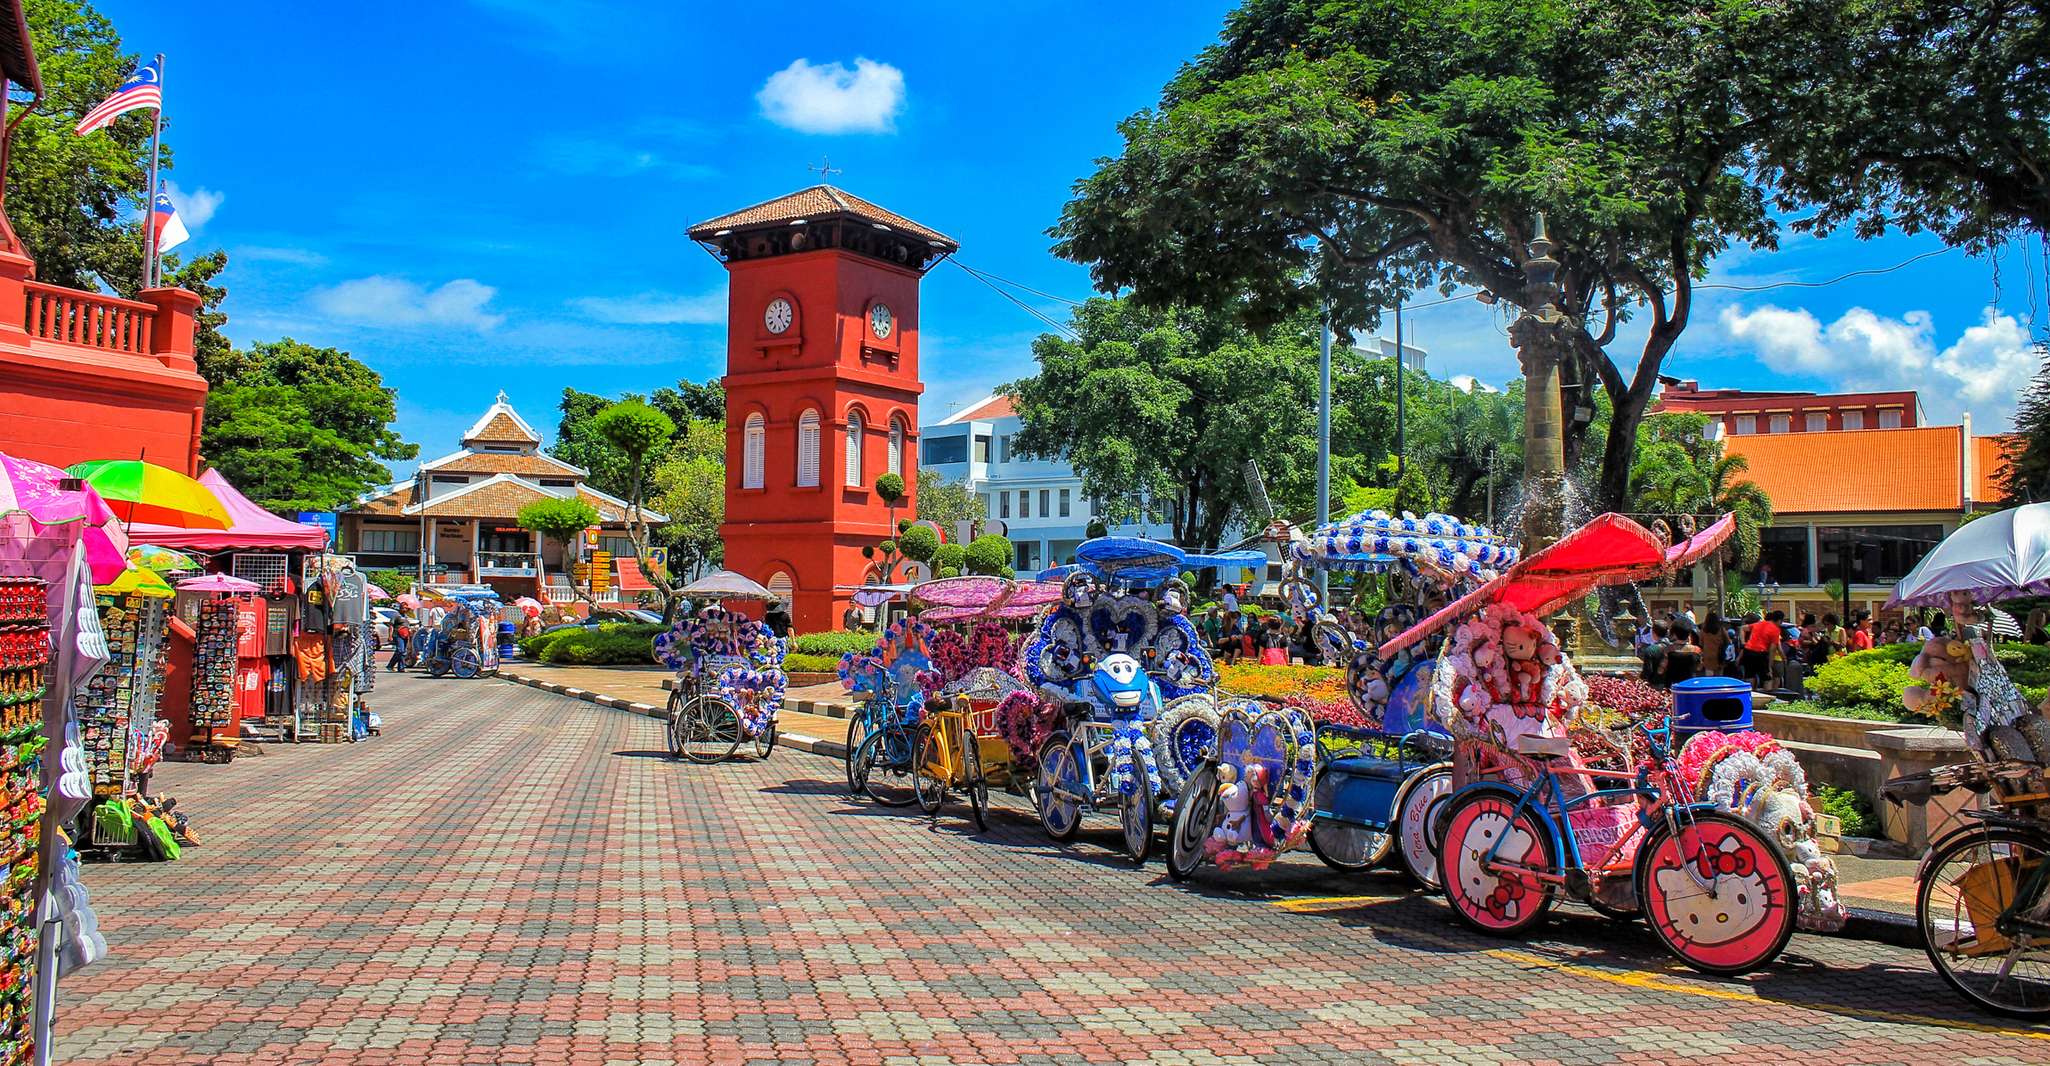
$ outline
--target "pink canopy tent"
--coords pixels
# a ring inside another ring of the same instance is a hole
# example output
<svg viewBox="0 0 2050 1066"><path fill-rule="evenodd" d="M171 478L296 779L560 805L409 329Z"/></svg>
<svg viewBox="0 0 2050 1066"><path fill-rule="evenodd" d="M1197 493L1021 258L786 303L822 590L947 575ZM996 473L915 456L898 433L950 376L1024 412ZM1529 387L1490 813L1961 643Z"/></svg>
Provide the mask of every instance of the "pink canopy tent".
<svg viewBox="0 0 2050 1066"><path fill-rule="evenodd" d="M1734 516L1726 515L1689 539L1666 547L1646 528L1620 514L1603 514L1550 546L1528 556L1507 571L1381 645L1376 652L1389 656L1489 604L1502 604L1541 616L1581 597L1597 587L1638 582L1694 564L1719 547L1734 531Z"/></svg>
<svg viewBox="0 0 2050 1066"><path fill-rule="evenodd" d="M128 528L128 537L131 543L205 551L232 549L324 549L327 544L327 533L321 528L283 519L251 502L214 470L208 470L197 478L225 505L231 520L230 527L224 530L192 529L138 522Z"/></svg>

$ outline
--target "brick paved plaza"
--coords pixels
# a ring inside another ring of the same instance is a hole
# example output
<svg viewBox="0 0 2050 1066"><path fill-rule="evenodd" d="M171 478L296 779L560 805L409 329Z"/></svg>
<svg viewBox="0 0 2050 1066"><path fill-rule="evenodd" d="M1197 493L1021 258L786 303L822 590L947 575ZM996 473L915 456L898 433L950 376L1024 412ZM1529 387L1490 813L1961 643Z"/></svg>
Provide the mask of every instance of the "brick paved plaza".
<svg viewBox="0 0 2050 1066"><path fill-rule="evenodd" d="M505 683L402 679L378 685L385 735L365 745L282 749L226 766L170 765L158 783L188 806L207 843L174 864L91 867L88 877L114 954L62 985L58 1053L62 1063L829 1063L1904 1062L2039 1063L2050 1060L2050 1032L2019 1030L1963 1010L1915 951L1800 935L1777 966L1747 981L1713 982L1676 968L1644 932L1571 911L1530 942L1483 941L1458 930L1440 901L1408 895L1394 875L1343 878L1307 858L1263 875L1208 875L1192 889L1170 884L1158 859L1141 873L1113 855L1108 821L1068 850L1049 846L1016 798L979 838L965 824L849 803L838 761L780 750L766 764L678 765L666 759L655 721Z"/></svg>

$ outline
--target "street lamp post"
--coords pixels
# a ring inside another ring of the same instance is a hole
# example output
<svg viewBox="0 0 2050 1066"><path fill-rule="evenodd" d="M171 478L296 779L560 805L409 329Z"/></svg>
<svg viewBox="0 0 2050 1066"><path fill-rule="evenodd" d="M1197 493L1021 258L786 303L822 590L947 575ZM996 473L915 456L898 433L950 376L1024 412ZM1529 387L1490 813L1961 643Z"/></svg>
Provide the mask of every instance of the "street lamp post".
<svg viewBox="0 0 2050 1066"><path fill-rule="evenodd" d="M1327 307L1320 334L1319 369L1320 378L1319 391L1317 492L1317 515L1310 528L1319 528L1330 521L1331 399L1332 366L1331 357L1332 335L1329 309ZM1320 567L1315 578L1320 602L1328 603L1328 572Z"/></svg>

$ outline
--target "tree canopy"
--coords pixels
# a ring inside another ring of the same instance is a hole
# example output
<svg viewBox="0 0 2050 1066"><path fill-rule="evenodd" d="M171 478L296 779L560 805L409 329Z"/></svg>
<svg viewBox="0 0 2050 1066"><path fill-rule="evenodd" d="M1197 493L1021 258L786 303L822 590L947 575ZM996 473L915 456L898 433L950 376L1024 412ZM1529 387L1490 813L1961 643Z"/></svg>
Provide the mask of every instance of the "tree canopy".
<svg viewBox="0 0 2050 1066"><path fill-rule="evenodd" d="M984 500L980 495L969 491L963 483L945 478L934 471L922 469L917 474L916 503L915 514L918 519L935 522L950 538L956 536L961 522L981 523L986 517Z"/></svg>
<svg viewBox="0 0 2050 1066"><path fill-rule="evenodd" d="M624 498L631 494L631 463L627 455L601 432L596 419L617 401L565 386L558 407L560 415L555 438L546 450L551 456L589 471L585 482L594 489ZM628 392L620 400L636 402L669 418L673 444L693 422L724 422L724 391L717 378L701 383L681 379L675 387L660 387L647 397Z"/></svg>
<svg viewBox="0 0 2050 1066"><path fill-rule="evenodd" d="M1735 528L1728 548L1740 570L1748 570L1756 564L1761 544L1760 530L1773 522L1771 498L1747 476L1748 462L1740 455L1726 454L1722 443L1707 434L1708 417L1695 413L1669 413L1651 416L1640 427L1631 480L1631 511L1676 522L1681 515L1703 517L1728 513L1735 516Z"/></svg>
<svg viewBox="0 0 2050 1066"><path fill-rule="evenodd" d="M334 510L391 481L390 462L415 458L419 448L402 440L393 427L396 394L375 371L342 350L310 346L288 338L232 354L233 375L215 384L209 394L200 446L206 461L253 501L273 511Z"/></svg>
<svg viewBox="0 0 2050 1066"><path fill-rule="evenodd" d="M1007 384L1024 425L1012 446L1031 458L1066 457L1082 481L1082 492L1114 520L1131 520L1150 510L1166 518L1178 543L1191 546L1218 545L1236 510L1247 501L1245 462L1256 458L1276 501L1303 506L1314 487L1316 370L1314 324L1300 318L1257 335L1227 313L1147 308L1126 300L1093 299L1076 309L1070 322L1079 340L1046 333L1033 342L1038 375Z"/></svg>
<svg viewBox="0 0 2050 1066"><path fill-rule="evenodd" d="M722 561L724 547L718 531L724 519L725 491L725 435L723 421L696 420L686 423L652 475L651 505L670 519L655 535L656 540L670 548L670 573L685 578Z"/></svg>
<svg viewBox="0 0 2050 1066"><path fill-rule="evenodd" d="M2000 488L2009 504L2050 501L2050 352L2039 346L2038 354L2044 361L2019 401L2014 436L2003 449L2007 464L2000 477Z"/></svg>
<svg viewBox="0 0 2050 1066"><path fill-rule="evenodd" d="M1745 122L1729 72L1742 66L1753 5L1632 0L1249 0L1227 17L1222 41L1197 56L1164 89L1159 106L1123 122L1124 149L1080 182L1053 233L1059 255L1089 264L1099 288L1127 288L1143 304L1232 308L1257 325L1329 306L1340 328L1372 328L1384 309L1420 290L1475 285L1510 307L1532 303L1522 265L1538 212L1547 213L1560 262L1568 386L1598 383L1611 394L1616 425L1601 467L1601 496L1613 505L1626 495L1632 431L1648 406L1662 360L1689 321L1693 285L1710 258L1736 241L1771 248L1777 232L1762 189L1745 173ZM1621 320L1636 312L1652 319L1645 340L1613 353ZM1585 433L1569 402L1569 459Z"/></svg>

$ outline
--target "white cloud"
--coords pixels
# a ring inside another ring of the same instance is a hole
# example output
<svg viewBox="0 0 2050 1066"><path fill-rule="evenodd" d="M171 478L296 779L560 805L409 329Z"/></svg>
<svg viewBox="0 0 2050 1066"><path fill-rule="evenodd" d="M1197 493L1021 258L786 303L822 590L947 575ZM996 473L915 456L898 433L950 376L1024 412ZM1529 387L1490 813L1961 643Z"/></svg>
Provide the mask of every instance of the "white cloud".
<svg viewBox="0 0 2050 1066"><path fill-rule="evenodd" d="M165 179L162 190L168 194L180 217L188 229L197 230L213 217L225 198L225 194L203 187L196 187L188 192L169 179Z"/></svg>
<svg viewBox="0 0 2050 1066"><path fill-rule="evenodd" d="M775 123L804 133L891 132L904 99L903 72L891 65L857 57L852 69L839 62L815 65L802 57L771 76L756 96L764 116Z"/></svg>
<svg viewBox="0 0 2050 1066"><path fill-rule="evenodd" d="M488 311L486 306L496 293L495 288L467 278L453 280L431 290L404 279L379 274L346 282L313 293L314 305L327 314L367 325L405 327L428 325L446 325L489 331L504 322L504 315Z"/></svg>
<svg viewBox="0 0 2050 1066"><path fill-rule="evenodd" d="M1777 371L1817 376L1848 389L1914 389L1932 415L1947 422L1966 410L1976 417L1975 429L1987 433L2010 426L2017 399L2041 361L2023 322L1990 306L1983 310L1980 323L1966 329L1949 347L1937 348L1934 319L1927 311L1910 311L1896 319L1855 306L1826 326L1807 310L1766 305L1749 311L1727 306L1719 318L1724 331L1733 339L1750 346L1764 364Z"/></svg>
<svg viewBox="0 0 2050 1066"><path fill-rule="evenodd" d="M726 320L727 294L722 289L695 296L653 292L626 297L584 297L571 302L592 318L605 322L636 325L673 324L721 324Z"/></svg>
<svg viewBox="0 0 2050 1066"><path fill-rule="evenodd" d="M234 250L231 258L244 262L277 262L305 266L321 266L328 261L326 255L307 249L267 246L241 246Z"/></svg>

